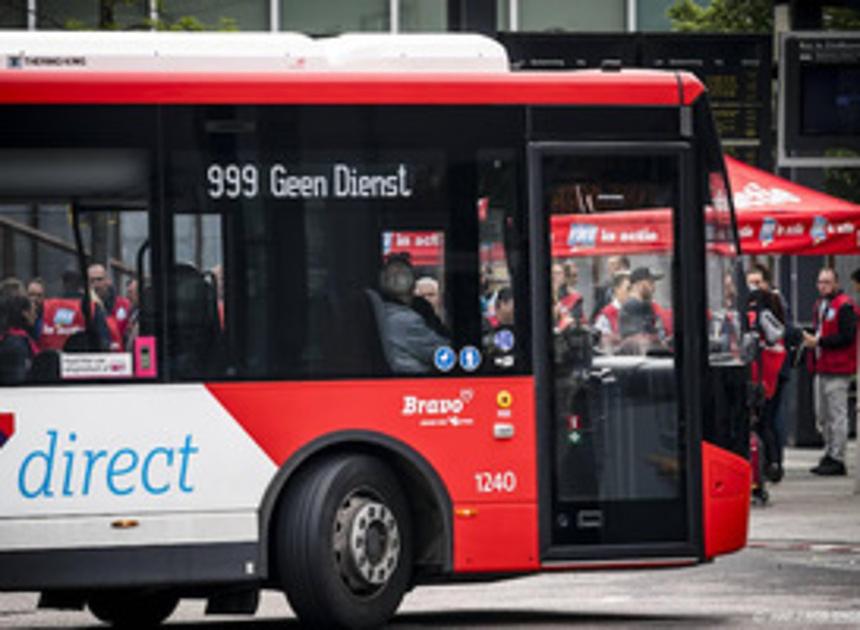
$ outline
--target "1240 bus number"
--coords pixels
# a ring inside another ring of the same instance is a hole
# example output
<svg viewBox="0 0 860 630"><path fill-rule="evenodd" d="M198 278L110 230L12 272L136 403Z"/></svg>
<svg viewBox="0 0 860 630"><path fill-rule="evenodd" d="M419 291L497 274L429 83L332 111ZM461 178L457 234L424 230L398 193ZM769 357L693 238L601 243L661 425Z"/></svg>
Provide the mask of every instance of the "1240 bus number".
<svg viewBox="0 0 860 630"><path fill-rule="evenodd" d="M475 473L476 488L478 493L484 494L491 493L512 493L516 490L517 482L516 474L512 471L496 472L491 472L486 471Z"/></svg>

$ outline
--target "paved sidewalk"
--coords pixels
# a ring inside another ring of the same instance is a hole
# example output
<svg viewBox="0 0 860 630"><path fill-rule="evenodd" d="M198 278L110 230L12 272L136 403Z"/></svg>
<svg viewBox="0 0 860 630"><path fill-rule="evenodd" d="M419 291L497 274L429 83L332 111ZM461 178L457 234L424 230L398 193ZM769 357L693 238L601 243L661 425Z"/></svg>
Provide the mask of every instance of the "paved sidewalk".
<svg viewBox="0 0 860 630"><path fill-rule="evenodd" d="M751 546L772 546L789 545L793 543L832 545L835 550L851 550L860 553L860 494L854 493L857 470L857 441L853 440L849 442L847 457L848 475L844 477L819 477L809 472L810 468L816 465L824 449L787 448L784 461L785 477L779 484L768 484L770 503L764 507L752 506L749 538Z"/></svg>

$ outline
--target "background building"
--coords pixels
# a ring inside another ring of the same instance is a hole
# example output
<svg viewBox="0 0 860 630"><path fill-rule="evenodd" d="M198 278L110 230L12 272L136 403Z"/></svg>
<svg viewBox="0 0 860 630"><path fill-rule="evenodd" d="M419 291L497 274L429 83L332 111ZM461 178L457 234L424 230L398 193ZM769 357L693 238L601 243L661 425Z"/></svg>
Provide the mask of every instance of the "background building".
<svg viewBox="0 0 860 630"><path fill-rule="evenodd" d="M667 31L672 27L665 11L675 0L474 0L319 0L312 2L300 0L104 0L3 0L0 4L0 28L58 29L67 28L97 28L105 18L104 10L111 12L116 28L148 28L160 21L165 27L180 24L199 26L207 29L230 28L253 31L298 31L314 34L325 34L349 31L384 32L447 31L450 24L462 23L464 16L472 20L495 16L495 29L501 31L534 31L559 30L584 32Z"/></svg>

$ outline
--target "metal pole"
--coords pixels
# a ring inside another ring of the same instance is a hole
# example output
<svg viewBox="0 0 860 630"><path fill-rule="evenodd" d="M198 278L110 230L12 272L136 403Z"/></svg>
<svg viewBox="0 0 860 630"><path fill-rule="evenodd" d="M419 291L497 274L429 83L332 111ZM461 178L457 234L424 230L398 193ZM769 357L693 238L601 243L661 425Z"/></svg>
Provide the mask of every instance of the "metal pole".
<svg viewBox="0 0 860 630"><path fill-rule="evenodd" d="M636 32L638 24L637 23L638 0L627 0L626 23L626 30L629 32Z"/></svg>
<svg viewBox="0 0 860 630"><path fill-rule="evenodd" d="M519 30L519 0L509 0L509 22L508 26L511 31L515 32Z"/></svg>
<svg viewBox="0 0 860 630"><path fill-rule="evenodd" d="M27 5L26 9L27 13L27 29L31 31L36 30L37 26L37 0L27 0Z"/></svg>
<svg viewBox="0 0 860 630"><path fill-rule="evenodd" d="M280 0L270 0L270 32L276 32L280 31Z"/></svg>
<svg viewBox="0 0 860 630"><path fill-rule="evenodd" d="M400 29L400 14L399 10L400 2L399 0L389 0L390 31L393 34L398 33Z"/></svg>

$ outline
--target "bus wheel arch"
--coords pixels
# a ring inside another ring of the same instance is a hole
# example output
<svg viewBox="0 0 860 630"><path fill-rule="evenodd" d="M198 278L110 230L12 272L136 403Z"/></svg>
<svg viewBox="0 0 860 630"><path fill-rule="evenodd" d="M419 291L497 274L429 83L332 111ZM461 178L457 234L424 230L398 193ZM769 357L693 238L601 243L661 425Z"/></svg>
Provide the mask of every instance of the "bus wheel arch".
<svg viewBox="0 0 860 630"><path fill-rule="evenodd" d="M277 566L273 556L275 530L279 504L284 500L290 485L300 479L300 473L320 461L346 454L367 455L376 458L391 468L407 499L411 515L414 581L420 581L422 577L450 573L453 567L453 516L452 503L445 485L436 471L423 456L407 445L389 436L365 431L349 431L324 436L307 445L292 456L283 466L267 491L261 510L262 555L267 561L269 582L278 583Z"/></svg>

